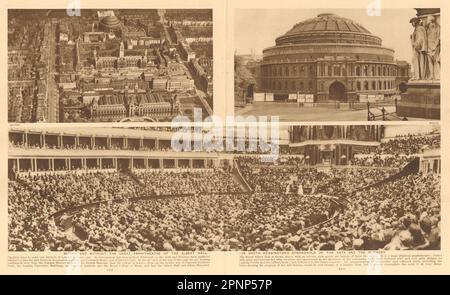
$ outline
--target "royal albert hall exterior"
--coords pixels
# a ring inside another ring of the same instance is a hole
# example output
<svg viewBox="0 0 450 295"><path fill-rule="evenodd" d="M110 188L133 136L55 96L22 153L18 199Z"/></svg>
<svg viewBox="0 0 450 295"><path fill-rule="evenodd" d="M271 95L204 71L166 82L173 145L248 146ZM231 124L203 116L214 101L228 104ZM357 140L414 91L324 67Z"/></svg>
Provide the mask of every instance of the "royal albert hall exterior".
<svg viewBox="0 0 450 295"><path fill-rule="evenodd" d="M365 28L351 20L332 14L326 13L298 23L289 31L275 40L276 45L263 50L263 58L260 70L260 91L267 93L273 93L275 100L286 100L289 94L314 94L314 102L338 101L343 102L359 101L359 94L376 95L380 98L400 93L399 84L407 82L409 74L409 63L394 60L394 49L383 47L381 38L373 35Z"/></svg>

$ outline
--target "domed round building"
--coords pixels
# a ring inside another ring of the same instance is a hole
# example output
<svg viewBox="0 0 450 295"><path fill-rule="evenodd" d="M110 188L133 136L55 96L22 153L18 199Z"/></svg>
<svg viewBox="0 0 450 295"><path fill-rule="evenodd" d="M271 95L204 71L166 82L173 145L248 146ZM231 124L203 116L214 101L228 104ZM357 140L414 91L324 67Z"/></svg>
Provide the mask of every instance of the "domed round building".
<svg viewBox="0 0 450 295"><path fill-rule="evenodd" d="M103 17L100 21L99 26L102 30L107 31L111 31L116 30L120 28L121 24L120 20L114 15L108 15L110 16Z"/></svg>
<svg viewBox="0 0 450 295"><path fill-rule="evenodd" d="M314 94L314 102L338 101L343 102L359 101L359 94L389 96L399 93L398 84L408 81L409 71L409 65L404 62L397 63L394 59L394 49L383 47L381 38L373 35L361 25L349 19L333 14L326 13L298 23L289 31L275 40L276 45L263 50L263 58L260 70L260 89L267 93L274 93L274 100L286 100L289 94Z"/></svg>

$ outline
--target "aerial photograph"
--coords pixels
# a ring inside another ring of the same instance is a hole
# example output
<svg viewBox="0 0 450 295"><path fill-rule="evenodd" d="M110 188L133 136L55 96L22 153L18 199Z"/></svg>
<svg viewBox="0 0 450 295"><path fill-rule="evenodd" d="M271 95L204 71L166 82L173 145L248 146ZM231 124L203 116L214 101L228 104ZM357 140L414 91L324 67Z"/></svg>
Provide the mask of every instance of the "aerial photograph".
<svg viewBox="0 0 450 295"><path fill-rule="evenodd" d="M201 109L204 117L213 113L213 22L211 9L82 9L78 15L70 16L65 9L56 10L44 9L9 9L8 14L8 121L16 123L49 122L166 122L179 115L192 117L195 109Z"/></svg>

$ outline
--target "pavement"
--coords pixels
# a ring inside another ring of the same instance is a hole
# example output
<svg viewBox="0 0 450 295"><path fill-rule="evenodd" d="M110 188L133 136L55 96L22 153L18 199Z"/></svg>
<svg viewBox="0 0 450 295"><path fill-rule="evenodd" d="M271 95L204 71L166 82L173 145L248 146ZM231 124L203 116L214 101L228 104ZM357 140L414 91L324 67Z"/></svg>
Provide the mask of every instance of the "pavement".
<svg viewBox="0 0 450 295"><path fill-rule="evenodd" d="M304 121L367 121L367 110L336 109L332 107L300 107L295 103L269 102L255 102L242 108L235 108L235 115L250 116L279 116L279 122ZM371 112L377 115L381 115L380 107L378 108L371 108ZM409 121L427 121L430 119L414 118L407 117ZM394 112L395 108L394 106L385 106L386 111L390 113ZM388 119L394 121L401 121L402 118L394 116L388 116Z"/></svg>

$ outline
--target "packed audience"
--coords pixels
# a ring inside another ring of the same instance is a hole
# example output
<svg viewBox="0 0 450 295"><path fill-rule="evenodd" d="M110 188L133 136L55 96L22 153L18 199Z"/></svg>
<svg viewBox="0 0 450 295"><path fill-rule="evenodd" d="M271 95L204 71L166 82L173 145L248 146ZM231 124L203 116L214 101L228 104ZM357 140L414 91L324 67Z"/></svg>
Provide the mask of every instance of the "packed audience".
<svg viewBox="0 0 450 295"><path fill-rule="evenodd" d="M275 194L257 193L252 195L238 194L225 194L197 195L190 197L178 197L148 200L131 203L114 203L102 205L93 210L84 210L74 217L75 231L85 239L75 243L71 243L69 247L79 250L183 250L187 251L204 250L219 250L224 251L231 250L250 249L252 245L277 236L287 234L292 231L297 231L327 219L331 213L330 200L325 198L301 198L291 195L283 195L279 197Z"/></svg>
<svg viewBox="0 0 450 295"><path fill-rule="evenodd" d="M202 171L176 172L146 171L135 171L134 173L137 177L144 184L146 188L150 190L157 195L161 194L170 195L201 193L236 193L241 191L241 189L237 183L233 180L231 174L220 169L216 169L206 173Z"/></svg>
<svg viewBox="0 0 450 295"><path fill-rule="evenodd" d="M373 167L398 168L402 168L409 163L415 158L414 156L400 155L395 156L387 155L373 154L375 155L360 155L357 157L355 157L350 161L352 165L356 166Z"/></svg>
<svg viewBox="0 0 450 295"><path fill-rule="evenodd" d="M9 235L10 249L17 250L39 250L46 247L46 238L53 233L49 229L55 229L53 221L49 217L58 211L81 205L93 203L103 200L116 200L138 197L138 186L128 179L126 175L116 172L108 173L95 173L79 174L75 173L30 175L21 177L9 183L8 190L8 201Z"/></svg>
<svg viewBox="0 0 450 295"><path fill-rule="evenodd" d="M384 179L394 174L396 170L373 169L357 168L334 168L329 171L319 171L315 168L303 165L303 159L296 157L290 157L284 160L280 158L278 162L284 162L284 164L276 163L261 163L258 157L240 157L238 163L243 176L247 180L249 185L256 191L271 192L293 192L297 193L300 187L303 191L311 193L317 193L336 194L345 191L349 191L375 183Z"/></svg>
<svg viewBox="0 0 450 295"><path fill-rule="evenodd" d="M413 174L371 189L354 193L349 200L349 208L336 215L327 225L299 233L300 242L295 245L296 249L339 250L376 250L380 249L391 250L407 250L440 249L440 177L432 174L425 175L419 174Z"/></svg>
<svg viewBox="0 0 450 295"><path fill-rule="evenodd" d="M387 143L374 154L354 158L348 166L319 169L306 165L303 156L281 156L275 161L263 162L260 157L240 156L235 158L236 169L182 170L178 169L83 173L79 171L57 173L22 174L8 185L8 199L9 251L124 251L197 250L220 251L243 250L411 250L440 249L440 176L432 173L397 174L401 168L412 160L416 151L403 144L404 138L398 138L398 143ZM437 145L429 135L426 140L409 137L417 147L426 142ZM386 152L396 156L386 157Z"/></svg>
<svg viewBox="0 0 450 295"><path fill-rule="evenodd" d="M54 235L48 230L54 222L49 217L54 213L79 206L104 201L119 201L148 196L218 192L240 192L239 186L232 181L229 173L218 170L215 173L211 171L186 173L146 172L142 172L135 175L133 173L109 172L81 173L75 171L62 174L44 173L37 175L19 175L15 181L10 181L8 188L9 228L10 250L38 250L42 247L49 247L48 238ZM174 182L181 185L173 185ZM29 241L33 241L30 247Z"/></svg>
<svg viewBox="0 0 450 295"><path fill-rule="evenodd" d="M375 154L404 155L409 155L421 153L422 148L426 147L433 148L440 148L440 134L428 134L420 136L416 135L400 136L392 138L386 141L381 143L376 149ZM370 153L370 149L366 149L366 153Z"/></svg>

